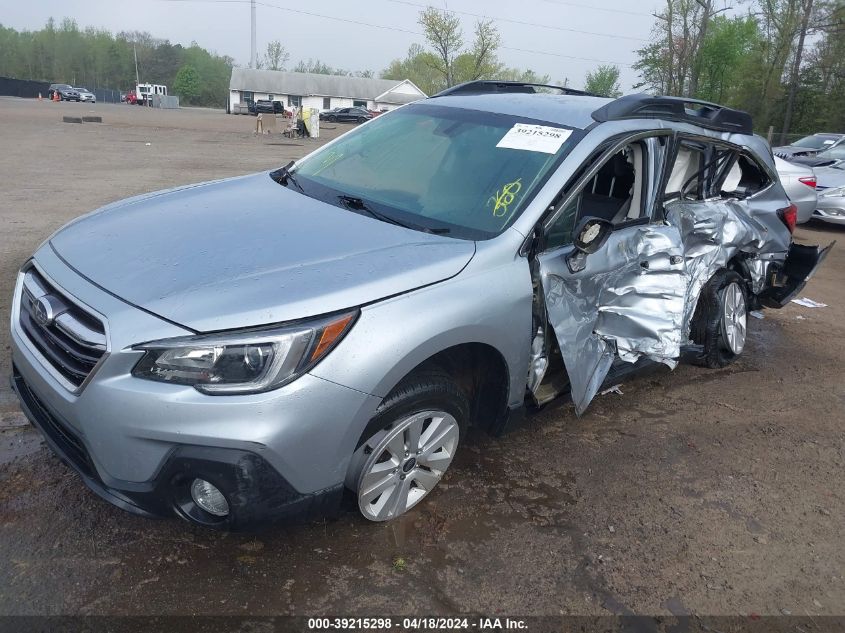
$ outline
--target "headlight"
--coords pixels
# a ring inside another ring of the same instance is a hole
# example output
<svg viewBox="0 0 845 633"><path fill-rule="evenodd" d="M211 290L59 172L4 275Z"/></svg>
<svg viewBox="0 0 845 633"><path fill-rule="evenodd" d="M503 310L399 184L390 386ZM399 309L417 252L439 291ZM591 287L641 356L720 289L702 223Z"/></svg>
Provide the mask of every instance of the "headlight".
<svg viewBox="0 0 845 633"><path fill-rule="evenodd" d="M294 380L317 364L342 339L354 322L357 311L301 324L269 329L262 329L160 340L135 346L131 349L147 352L133 368L132 375L140 378L191 386L204 393L212 395L257 393L272 390Z"/></svg>
<svg viewBox="0 0 845 633"><path fill-rule="evenodd" d="M845 197L845 186L841 187L833 188L822 191L819 195L825 197Z"/></svg>

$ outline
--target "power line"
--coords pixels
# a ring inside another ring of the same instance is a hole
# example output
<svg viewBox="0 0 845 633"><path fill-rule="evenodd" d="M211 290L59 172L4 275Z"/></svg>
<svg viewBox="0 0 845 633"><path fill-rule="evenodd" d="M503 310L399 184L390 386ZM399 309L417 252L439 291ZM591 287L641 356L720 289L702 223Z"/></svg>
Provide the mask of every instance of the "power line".
<svg viewBox="0 0 845 633"><path fill-rule="evenodd" d="M347 18L343 18L297 9L275 5L264 2L257 2L257 4L265 7L319 18L354 24L356 25L400 32L420 36L425 36L422 33L399 27L384 25L374 24ZM196 1L203 1L201 0L193 0Z"/></svg>
<svg viewBox="0 0 845 633"><path fill-rule="evenodd" d="M309 11L276 5L256 0L256 4L264 7L308 16L317 18L330 20L362 26L404 33L421 37L425 37L424 33L395 26L375 24L347 18L343 18ZM629 67L634 66L630 63L568 55L547 51L525 49L501 45L499 49L533 54L549 56L580 61L585 61ZM239 4L247 4L252 0L157 0L164 2L224 3Z"/></svg>
<svg viewBox="0 0 845 633"><path fill-rule="evenodd" d="M604 64L608 64L629 67L633 67L633 64L615 61L604 60L600 59L567 55L555 53L547 51L542 51L505 46L500 46L501 49L526 53L544 55L557 57L582 61L586 61Z"/></svg>
<svg viewBox="0 0 845 633"><path fill-rule="evenodd" d="M601 37L607 37L615 39L625 39L639 41L649 41L645 38L641 38L616 34L601 33L569 28L546 24L541 24L506 18L496 17L451 9L448 9L448 13L465 15L478 18L490 20L498 22L504 22L534 27L589 35ZM421 8L428 8L433 5L420 4L407 0L387 0L390 2Z"/></svg>
<svg viewBox="0 0 845 633"><path fill-rule="evenodd" d="M271 8L323 18L360 25L401 32L416 35L421 37L425 37L424 33L419 32L392 26L374 24L332 16L328 16L298 9L292 9L276 5L272 5L264 2L259 2L260 5ZM576 60L620 65L629 67L633 64L598 59L567 55L545 51L523 49L501 45L499 48L506 50L558 57Z"/></svg>
<svg viewBox="0 0 845 633"><path fill-rule="evenodd" d="M541 0L547 3L591 10L612 13L616 13L637 16L644 16L652 18L654 17L652 13L631 11L620 9L612 9L570 2L562 0Z"/></svg>

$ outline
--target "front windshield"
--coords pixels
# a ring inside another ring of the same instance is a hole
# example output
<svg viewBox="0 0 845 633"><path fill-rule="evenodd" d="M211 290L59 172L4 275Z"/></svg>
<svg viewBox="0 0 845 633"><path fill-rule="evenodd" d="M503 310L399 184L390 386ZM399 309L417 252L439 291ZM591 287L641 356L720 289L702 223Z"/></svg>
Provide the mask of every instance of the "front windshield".
<svg viewBox="0 0 845 633"><path fill-rule="evenodd" d="M341 196L359 199L357 208L367 207L393 221L424 230L432 230L465 239L487 239L499 234L517 217L538 186L575 142L578 132L556 124L494 113L423 104L414 104L381 116L323 150L307 157L297 164L296 179L304 194L344 207Z"/></svg>
<svg viewBox="0 0 845 633"><path fill-rule="evenodd" d="M830 137L813 135L801 139L792 144L793 146L811 149L822 149L835 143L835 139Z"/></svg>

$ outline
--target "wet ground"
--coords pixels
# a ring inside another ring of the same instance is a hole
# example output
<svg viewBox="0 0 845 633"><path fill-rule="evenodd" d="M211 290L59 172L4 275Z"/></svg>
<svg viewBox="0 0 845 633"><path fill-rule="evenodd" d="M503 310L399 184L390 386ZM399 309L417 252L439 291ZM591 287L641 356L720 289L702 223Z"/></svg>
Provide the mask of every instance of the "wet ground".
<svg viewBox="0 0 845 633"><path fill-rule="evenodd" d="M3 326L0 343L0 614L417 614L473 612L488 614L842 614L845 610L845 452L843 358L845 347L845 244L841 244L803 294L831 307L812 310L794 305L750 321L751 341L742 359L728 369L713 371L687 367L654 373L621 385L622 393L600 396L580 420L567 404L552 405L529 419L525 428L499 440L470 435L432 498L393 524L371 524L349 509L338 520L290 527L256 535L218 534L174 520L145 520L113 508L85 489L77 476L51 455L20 413L8 388L8 334ZM69 219L112 200L154 189L277 167L317 144L251 135L254 119L199 110L151 111L129 106L93 106L0 99L0 214L0 322L7 323L15 270L44 238ZM806 243L844 241L845 230L807 225L796 236ZM61 115L89 111L104 115L104 124L62 124Z"/></svg>

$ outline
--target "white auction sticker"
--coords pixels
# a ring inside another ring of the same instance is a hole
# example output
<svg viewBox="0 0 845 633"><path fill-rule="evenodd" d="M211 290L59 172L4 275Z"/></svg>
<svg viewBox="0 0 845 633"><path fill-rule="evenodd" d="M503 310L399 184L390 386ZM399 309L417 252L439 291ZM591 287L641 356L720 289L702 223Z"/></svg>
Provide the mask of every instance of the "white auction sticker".
<svg viewBox="0 0 845 633"><path fill-rule="evenodd" d="M559 151L562 145L572 134L571 130L531 124L515 124L498 143L496 147L555 154Z"/></svg>

